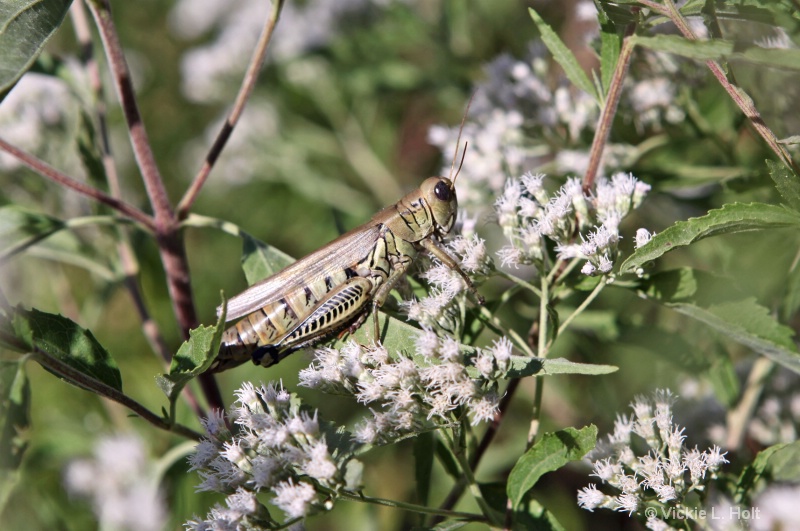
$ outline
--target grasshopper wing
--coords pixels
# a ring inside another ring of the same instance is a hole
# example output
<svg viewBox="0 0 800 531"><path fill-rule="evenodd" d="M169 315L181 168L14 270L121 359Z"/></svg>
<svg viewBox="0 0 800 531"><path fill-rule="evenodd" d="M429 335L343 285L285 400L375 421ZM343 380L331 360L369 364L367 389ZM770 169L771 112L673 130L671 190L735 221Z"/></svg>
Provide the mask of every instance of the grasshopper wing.
<svg viewBox="0 0 800 531"><path fill-rule="evenodd" d="M275 274L251 286L244 291L228 300L226 320L231 321L242 317L266 305L285 297L296 290L304 290L308 284L323 280L333 273L350 268L354 268L369 256L382 232L382 224L369 223L354 229ZM217 308L217 316L222 312L222 306Z"/></svg>

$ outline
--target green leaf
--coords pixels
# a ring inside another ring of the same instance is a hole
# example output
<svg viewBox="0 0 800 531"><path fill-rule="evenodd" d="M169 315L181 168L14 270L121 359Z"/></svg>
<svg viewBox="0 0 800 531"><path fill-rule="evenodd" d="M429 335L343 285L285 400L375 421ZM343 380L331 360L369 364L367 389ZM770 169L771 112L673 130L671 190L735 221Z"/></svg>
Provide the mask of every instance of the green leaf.
<svg viewBox="0 0 800 531"><path fill-rule="evenodd" d="M600 67L603 90L604 95L608 93L611 81L620 53L622 41L622 36L618 33L616 25L609 17L602 2L596 1L595 4L598 9L598 18L600 25Z"/></svg>
<svg viewBox="0 0 800 531"><path fill-rule="evenodd" d="M764 66L792 70L800 70L800 50L792 49L763 48L753 44L720 39L696 40L690 40L674 35L658 35L650 37L638 35L633 37L634 44L658 51L666 52L701 61L738 59Z"/></svg>
<svg viewBox="0 0 800 531"><path fill-rule="evenodd" d="M712 327L726 337L746 346L795 372L800 374L800 355L792 339L794 333L792 329L778 323L770 314L768 309L757 304L755 297L739 301L722 303L705 308L691 304L682 303L668 305L677 311L700 321Z"/></svg>
<svg viewBox="0 0 800 531"><path fill-rule="evenodd" d="M537 531L566 531L566 529L555 516L555 515L536 500L530 500L528 504L527 512L516 511L514 514L514 521L513 530L530 530L534 529Z"/></svg>
<svg viewBox="0 0 800 531"><path fill-rule="evenodd" d="M93 118L85 109L80 109L80 120L76 138L76 142L79 156L91 184L97 188L105 190L107 187L108 180L103 162ZM102 204L95 206L99 212L109 213L113 213L111 208Z"/></svg>
<svg viewBox="0 0 800 531"><path fill-rule="evenodd" d="M12 362L0 361L0 512L6 504L8 497L19 478L18 470L28 446L28 430L30 426L30 385L24 370L24 364L20 362Z"/></svg>
<svg viewBox="0 0 800 531"><path fill-rule="evenodd" d="M504 482L492 482L490 483L478 483L480 496L489 510L485 511L485 515L495 521L504 521L508 498L506 491Z"/></svg>
<svg viewBox="0 0 800 531"><path fill-rule="evenodd" d="M71 4L71 0L4 0L0 5L0 102L19 79L31 66L48 41L61 24Z"/></svg>
<svg viewBox="0 0 800 531"><path fill-rule="evenodd" d="M788 272L786 280L786 287L781 308L781 321L788 322L795 315L800 308L800 266L796 265Z"/></svg>
<svg viewBox="0 0 800 531"><path fill-rule="evenodd" d="M737 480L735 496L735 501L740 504L749 504L750 499L758 483L762 479L769 482L781 481L796 482L800 474L800 442L796 441L791 443L778 444L765 449L758 453L752 463L745 467Z"/></svg>
<svg viewBox="0 0 800 531"><path fill-rule="evenodd" d="M38 350L58 360L81 373L122 392L122 383L120 373L115 361L96 339L91 332L81 327L66 317L47 313L34 309L29 311L19 308L12 313L11 320L15 334L31 351ZM75 385L81 386L72 380L66 380Z"/></svg>
<svg viewBox="0 0 800 531"><path fill-rule="evenodd" d="M508 496L514 508L518 506L527 492L533 487L542 475L560 468L570 461L578 460L595 447L597 434L597 426L591 425L581 429L569 428L552 433L547 433L539 440L517 461L508 478L507 489Z"/></svg>
<svg viewBox="0 0 800 531"><path fill-rule="evenodd" d="M708 370L711 363L698 348L681 335L669 330L650 325L634 328L626 328L615 345L615 350L622 354L641 357L649 355L656 356L659 360L673 365L690 374L697 374Z"/></svg>
<svg viewBox="0 0 800 531"><path fill-rule="evenodd" d="M444 469L453 479L458 480L463 476L457 460L450 450L443 444L437 444L435 447L436 454L439 462L443 467Z"/></svg>
<svg viewBox="0 0 800 531"><path fill-rule="evenodd" d="M768 457L765 468L769 471L769 474L772 481L783 482L796 482L800 476L800 442L796 441L791 443L785 444L778 448Z"/></svg>
<svg viewBox="0 0 800 531"><path fill-rule="evenodd" d="M158 385L172 403L187 383L210 367L217 355L225 325L226 312L224 309L214 326L200 326L190 331L190 338L183 343L172 359L169 375L157 375L156 380Z"/></svg>
<svg viewBox="0 0 800 531"><path fill-rule="evenodd" d="M432 531L455 531L469 525L469 522L458 520L446 520L431 528ZM426 528L413 528L412 531L422 531Z"/></svg>
<svg viewBox="0 0 800 531"><path fill-rule="evenodd" d="M525 506L517 508L513 513L513 517L510 528L511 531L564 531L564 528L550 511L535 499L531 499ZM502 482L480 483L479 486L481 494L498 521L504 520L507 509L508 496L506 490L506 484Z"/></svg>
<svg viewBox="0 0 800 531"><path fill-rule="evenodd" d="M534 9L529 8L529 13L534 22L539 30L543 42L554 56L554 58L563 69L567 77L574 85L583 90L597 101L600 100L593 84L581 67L573 53L567 47L552 28L547 24L543 20Z"/></svg>
<svg viewBox="0 0 800 531"><path fill-rule="evenodd" d="M792 172L789 168L782 164L768 159L766 162L769 169L770 175L776 185L776 188L782 197L789 205L794 210L800 212L800 177Z"/></svg>
<svg viewBox="0 0 800 531"><path fill-rule="evenodd" d="M510 366L504 377L511 378L518 378L535 375L577 374L592 375L609 374L618 370L616 366L577 363L561 358L551 359L512 355ZM471 366L466 369L468 373L472 378L478 376L478 371L475 367Z"/></svg>
<svg viewBox="0 0 800 531"><path fill-rule="evenodd" d="M800 355L793 340L794 330L777 322L768 309L758 304L755 298L735 298L722 302L712 300L704 293L714 278L707 274L701 274L688 268L684 268L678 271L668 271L654 275L640 284L640 292L649 298L712 327L724 337L742 344L800 374Z"/></svg>
<svg viewBox="0 0 800 531"><path fill-rule="evenodd" d="M612 365L590 364L573 362L562 358L544 359L543 374L549 375L562 374L571 374L594 375L609 374L617 371L618 367Z"/></svg>
<svg viewBox="0 0 800 531"><path fill-rule="evenodd" d="M243 241L242 267L249 285L254 284L277 273L295 261L293 258L274 247L263 242L241 230L240 235Z"/></svg>
<svg viewBox="0 0 800 531"><path fill-rule="evenodd" d="M739 401L741 388L734 364L727 352L717 342L715 352L711 352L709 357L713 358L713 363L707 373L709 381L719 402L729 409L733 409Z"/></svg>
<svg viewBox="0 0 800 531"><path fill-rule="evenodd" d="M718 18L730 19L739 21L750 22L785 28L790 36L797 33L800 22L797 16L797 10L792 1L758 0L748 0L744 2L715 2L715 13ZM696 3L704 3L708 0L690 0Z"/></svg>
<svg viewBox="0 0 800 531"><path fill-rule="evenodd" d="M3 261L46 238L65 227L64 221L15 205L0 206L0 261Z"/></svg>
<svg viewBox="0 0 800 531"><path fill-rule="evenodd" d="M636 250L621 266L620 271L624 273L634 272L645 264L676 248L689 245L704 238L722 234L788 227L800 225L800 214L783 207L760 203L732 203L708 212L705 216L678 222L655 236L646 244Z"/></svg>

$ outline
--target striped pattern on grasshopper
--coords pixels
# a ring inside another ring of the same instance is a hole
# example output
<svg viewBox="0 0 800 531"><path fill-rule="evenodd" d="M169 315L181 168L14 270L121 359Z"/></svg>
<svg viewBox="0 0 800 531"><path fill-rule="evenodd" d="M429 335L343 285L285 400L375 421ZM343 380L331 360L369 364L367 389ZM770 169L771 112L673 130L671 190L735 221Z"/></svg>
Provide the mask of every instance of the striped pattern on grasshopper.
<svg viewBox="0 0 800 531"><path fill-rule="evenodd" d="M420 252L427 251L458 273L471 291L476 292L470 281L454 259L434 241L451 232L456 220L457 202L454 181L444 177L432 177L425 180L420 187L373 216L369 222L352 230L272 276L254 285L227 302L227 320L242 319L224 332L219 352L210 372L219 372L239 365L249 360L264 367L276 364L290 353L347 330L352 332L362 324L370 312L373 316L374 338L378 338L377 310L382 306L396 282L402 277Z"/></svg>

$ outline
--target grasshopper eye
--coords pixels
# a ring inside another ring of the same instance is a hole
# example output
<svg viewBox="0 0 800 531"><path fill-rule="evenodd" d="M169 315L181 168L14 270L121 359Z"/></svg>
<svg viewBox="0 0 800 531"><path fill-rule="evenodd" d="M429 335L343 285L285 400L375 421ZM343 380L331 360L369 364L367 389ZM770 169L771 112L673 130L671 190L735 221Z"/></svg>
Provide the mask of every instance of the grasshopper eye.
<svg viewBox="0 0 800 531"><path fill-rule="evenodd" d="M439 181L436 185L434 189L434 193L438 199L445 202L450 201L451 197L451 190L444 181Z"/></svg>

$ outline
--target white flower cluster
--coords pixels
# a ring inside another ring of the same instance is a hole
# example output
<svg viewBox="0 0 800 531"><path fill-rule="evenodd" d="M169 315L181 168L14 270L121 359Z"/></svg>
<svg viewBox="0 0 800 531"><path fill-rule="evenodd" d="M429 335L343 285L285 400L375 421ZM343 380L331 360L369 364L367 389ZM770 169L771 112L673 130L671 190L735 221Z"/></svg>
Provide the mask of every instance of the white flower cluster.
<svg viewBox="0 0 800 531"><path fill-rule="evenodd" d="M202 102L230 99L230 81L240 77L252 55L252 48L271 8L270 3L259 0L239 0L235 2L219 2L215 0L179 0L169 16L172 32L185 39L197 39L212 31L217 33L209 43L194 47L184 55L181 67L184 94L193 101ZM355 14L372 8L382 9L393 0L308 0L301 3L287 2L283 7L270 48L270 55L284 61L306 54L314 49L326 46L338 33L347 20Z"/></svg>
<svg viewBox="0 0 800 531"><path fill-rule="evenodd" d="M188 523L189 529L197 530L238 528L238 525L252 524L267 516L261 513L255 493L265 489L272 492L272 502L291 518L300 518L323 506L318 488L337 489L344 485L345 467L349 458L343 451L331 450L321 429L316 415L301 410L299 402L286 391L272 383L258 387L246 382L236 393L237 399L232 416L241 430L234 435L226 427L224 415L220 412L212 413L203 423L206 435L190 458L191 470L198 470L203 481L198 487L198 491L214 491L227 493L226 506L216 505L205 520L193 520Z"/></svg>
<svg viewBox="0 0 800 531"><path fill-rule="evenodd" d="M630 174L620 173L613 175L611 179L598 179L593 193L585 193L578 178L571 178L551 196L543 187L544 175L527 173L520 179L507 179L502 195L495 202L497 220L510 244L497 252L502 264L516 267L520 265L541 264L545 257L546 238L554 242L558 258L564 260L579 258L587 260L581 271L587 275L610 273L617 254L620 222L630 211L640 205L651 186L638 180ZM637 244L644 244L649 238L649 232L637 233ZM582 243L574 243L579 234Z"/></svg>
<svg viewBox="0 0 800 531"><path fill-rule="evenodd" d="M571 90L566 82L554 89L548 85L550 62L542 44L531 44L529 56L523 61L506 54L501 55L485 66L487 80L476 88L469 116L462 133L462 140L469 143L469 163L462 168L463 179L459 181L459 201L469 207L478 207L485 203L486 190L494 194L502 192L506 175L519 175L528 168L552 157L554 144L569 144L579 139L583 132L595 124L599 109L593 99L584 92ZM429 132L428 141L446 154L455 153L459 129L433 125ZM551 140L555 134L564 137L557 141Z"/></svg>
<svg viewBox="0 0 800 531"><path fill-rule="evenodd" d="M158 488L156 464L148 459L143 442L138 436L122 435L101 438L96 445L93 458L76 459L70 462L65 473L65 486L71 494L91 500L92 506L101 529L153 531L164 529L167 521L166 505L163 495Z"/></svg>
<svg viewBox="0 0 800 531"><path fill-rule="evenodd" d="M663 122L674 124L682 122L685 118L685 113L682 108L675 104L678 87L672 79L665 75L635 82L631 87L628 97L637 124L641 126L649 126L660 129Z"/></svg>
<svg viewBox="0 0 800 531"><path fill-rule="evenodd" d="M63 80L53 76L29 72L22 77L2 102L0 109L0 126L5 140L52 163L58 161L58 167L77 175L81 175L81 164L75 153L74 145L64 139L72 140L78 121L78 114L75 110L77 100L75 90ZM21 167L22 163L17 159L4 151L0 151L0 170L9 172ZM69 61L65 64L71 76L80 77L80 70L73 62Z"/></svg>
<svg viewBox="0 0 800 531"><path fill-rule="evenodd" d="M317 349L314 363L300 373L301 385L326 391L353 395L361 402L369 406L373 416L363 420L355 430L355 441L370 444L384 444L423 430L450 424L462 413L468 415L473 425L493 419L499 408L497 384L510 367L512 349L510 341L504 338L496 341L492 347L478 350L472 354L466 354L457 340L448 337L441 338L428 328L418 336L415 347L416 355L415 359L398 354L392 357L383 346L365 347L351 341L339 350L331 348Z"/></svg>
<svg viewBox="0 0 800 531"><path fill-rule="evenodd" d="M715 478L722 464L728 463L718 445L701 452L697 447L689 449L684 446L684 429L674 424L672 414L673 395L668 390L657 390L652 400L644 397L637 397L632 405L634 416L630 417L624 415L617 418L614 431L607 440L599 444L587 457L593 464L595 476L617 492L613 495L605 494L593 483L579 491L577 497L579 506L590 511L600 507L633 514L637 513L646 505L661 504L666 509L659 514L668 514L667 508L681 503L691 491L703 491L711 480ZM647 511L647 527L651 529L666 529L667 523ZM645 455L637 455L631 447L643 440L648 450Z"/></svg>

